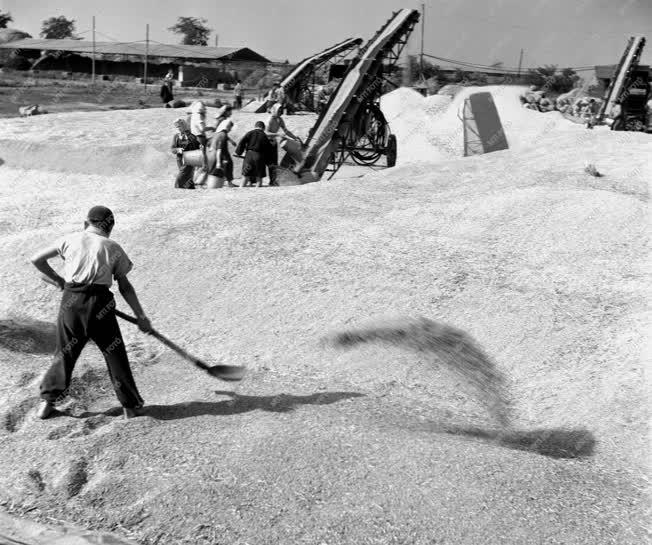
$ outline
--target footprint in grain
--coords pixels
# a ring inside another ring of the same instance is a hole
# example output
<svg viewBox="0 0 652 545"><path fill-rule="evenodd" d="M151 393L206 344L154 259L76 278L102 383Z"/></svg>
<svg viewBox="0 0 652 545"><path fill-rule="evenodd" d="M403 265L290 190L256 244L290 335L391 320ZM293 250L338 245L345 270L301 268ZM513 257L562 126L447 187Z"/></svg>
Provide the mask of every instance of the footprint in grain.
<svg viewBox="0 0 652 545"><path fill-rule="evenodd" d="M128 345L127 348L130 360L134 365L140 365L145 367L154 365L158 363L161 352L155 350L140 340L136 340Z"/></svg>
<svg viewBox="0 0 652 545"><path fill-rule="evenodd" d="M21 429L27 417L30 410L36 406L39 400L37 397L29 397L11 406L9 410L2 415L2 419L0 422L0 426L5 430L11 433L15 433Z"/></svg>
<svg viewBox="0 0 652 545"><path fill-rule="evenodd" d="M66 424L51 431L45 438L49 440L74 439L85 437L90 435L104 427L112 423L113 419L103 413L99 415L93 416L74 422Z"/></svg>

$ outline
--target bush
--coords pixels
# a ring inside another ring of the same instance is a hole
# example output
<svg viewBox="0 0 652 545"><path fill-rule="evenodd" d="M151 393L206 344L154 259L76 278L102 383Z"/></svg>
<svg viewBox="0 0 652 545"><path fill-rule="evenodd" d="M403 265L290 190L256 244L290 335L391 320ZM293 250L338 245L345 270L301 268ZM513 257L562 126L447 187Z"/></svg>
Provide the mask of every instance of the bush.
<svg viewBox="0 0 652 545"><path fill-rule="evenodd" d="M440 66L432 64L432 63L424 59L423 68L423 72L421 69L421 61L419 55L409 55L409 69L413 80L416 81L423 79L428 80L439 75L441 70Z"/></svg>
<svg viewBox="0 0 652 545"><path fill-rule="evenodd" d="M455 83L460 83L465 80L465 74L463 70L459 68L455 68L454 73L452 77L452 81Z"/></svg>
<svg viewBox="0 0 652 545"><path fill-rule="evenodd" d="M25 71L31 69L31 64L29 60L25 57L20 55L11 55L7 60L4 67L9 69Z"/></svg>
<svg viewBox="0 0 652 545"><path fill-rule="evenodd" d="M488 76L484 73L476 72L472 72L474 73L469 74L468 79L469 82L474 84L481 85L486 85L488 81Z"/></svg>
<svg viewBox="0 0 652 545"><path fill-rule="evenodd" d="M600 97L601 99L602 95L601 88L597 85L596 84L592 84L591 86L590 84L587 90L587 95L591 97Z"/></svg>
<svg viewBox="0 0 652 545"><path fill-rule="evenodd" d="M235 74L235 77L243 82L247 80L247 79L255 70L256 69L248 68L250 69L245 69L239 70L239 72Z"/></svg>
<svg viewBox="0 0 652 545"><path fill-rule="evenodd" d="M243 81L243 86L251 88L256 87L261 78L265 77L267 73L266 70L261 68L262 69L257 69L249 73Z"/></svg>
<svg viewBox="0 0 652 545"><path fill-rule="evenodd" d="M276 77L268 74L261 78L255 85L257 89L270 89L273 85L275 81L277 81Z"/></svg>
<svg viewBox="0 0 652 545"><path fill-rule="evenodd" d="M565 93L573 89L580 78L573 69L565 68L558 72L556 65L548 65L528 70L527 82L541 88L543 91L556 93L560 94Z"/></svg>

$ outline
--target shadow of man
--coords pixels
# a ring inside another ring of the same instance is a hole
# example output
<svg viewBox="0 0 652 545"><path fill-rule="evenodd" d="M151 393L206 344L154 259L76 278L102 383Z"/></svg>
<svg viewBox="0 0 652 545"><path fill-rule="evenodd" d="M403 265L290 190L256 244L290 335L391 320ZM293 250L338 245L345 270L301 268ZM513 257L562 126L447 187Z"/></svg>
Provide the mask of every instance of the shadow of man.
<svg viewBox="0 0 652 545"><path fill-rule="evenodd" d="M216 402L201 402L197 401L168 405L147 405L144 410L145 414L159 420L175 420L204 415L223 416L238 414L259 410L278 413L289 412L302 405L329 405L345 399L351 399L365 396L365 394L354 392L327 392L304 395L281 394L266 396L259 396L243 395L228 391L214 391L218 395L230 396L230 399Z"/></svg>
<svg viewBox="0 0 652 545"><path fill-rule="evenodd" d="M14 352L20 352L32 354L48 354L53 352L56 346L56 327L54 323L41 321L28 318L21 318L19 319L10 319L0 320L0 347L7 349Z"/></svg>

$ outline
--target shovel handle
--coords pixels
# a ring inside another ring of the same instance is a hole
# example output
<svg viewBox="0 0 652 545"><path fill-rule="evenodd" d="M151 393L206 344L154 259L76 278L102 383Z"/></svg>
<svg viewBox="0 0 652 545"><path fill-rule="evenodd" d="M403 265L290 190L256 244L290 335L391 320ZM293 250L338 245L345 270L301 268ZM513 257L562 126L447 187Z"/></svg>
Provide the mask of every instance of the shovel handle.
<svg viewBox="0 0 652 545"><path fill-rule="evenodd" d="M200 359L193 356L176 344L152 328L148 333L164 344L169 348L176 352L184 358L203 370L207 370L211 368ZM137 325L138 321L136 318L129 315L114 308L115 315L120 318L126 321Z"/></svg>
<svg viewBox="0 0 652 545"><path fill-rule="evenodd" d="M152 328L148 333L172 350L197 367L218 378L225 380L241 380L243 372L242 368L234 366L219 365L211 367L200 359L192 355L154 329ZM120 318L137 326L138 320L134 317L115 309L114 308L115 315ZM52 280L44 275L41 279L47 283L60 287Z"/></svg>
<svg viewBox="0 0 652 545"><path fill-rule="evenodd" d="M116 309L114 309L115 315L126 321L136 325L138 324L138 320L134 317L131 316Z"/></svg>

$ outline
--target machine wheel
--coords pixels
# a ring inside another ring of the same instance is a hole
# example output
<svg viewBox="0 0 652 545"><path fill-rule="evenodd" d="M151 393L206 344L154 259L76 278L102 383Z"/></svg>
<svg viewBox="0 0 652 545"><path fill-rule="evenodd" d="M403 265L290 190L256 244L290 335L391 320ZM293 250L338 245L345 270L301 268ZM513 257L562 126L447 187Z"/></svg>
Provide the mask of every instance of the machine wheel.
<svg viewBox="0 0 652 545"><path fill-rule="evenodd" d="M611 126L611 130L614 131L621 131L625 129L624 122L622 117L617 117L613 122Z"/></svg>
<svg viewBox="0 0 652 545"><path fill-rule="evenodd" d="M376 104L368 104L358 116L355 126L350 128L347 134L346 141L346 145L351 151L351 156L356 163L361 165L370 166L377 163L384 152L386 147L387 137L389 130L388 125L382 112Z"/></svg>
<svg viewBox="0 0 652 545"><path fill-rule="evenodd" d="M396 165L397 157L397 140L395 134L390 134L388 137L386 152L387 164L388 167L393 167Z"/></svg>

